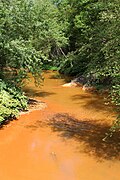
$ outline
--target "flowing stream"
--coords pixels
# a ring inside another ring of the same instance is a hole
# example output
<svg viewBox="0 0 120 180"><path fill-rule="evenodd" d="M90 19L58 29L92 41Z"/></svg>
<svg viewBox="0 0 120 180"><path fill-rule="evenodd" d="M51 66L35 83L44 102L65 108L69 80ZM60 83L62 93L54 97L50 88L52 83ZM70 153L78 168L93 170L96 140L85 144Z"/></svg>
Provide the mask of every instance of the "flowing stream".
<svg viewBox="0 0 120 180"><path fill-rule="evenodd" d="M0 131L0 179L3 180L120 180L120 133L116 133L113 137L105 142L101 139L105 138L105 134L109 129L112 122L115 118L115 114L112 107L105 105L105 100L101 95L90 93L83 91L81 87L72 87L70 88L62 87L62 84L66 83L67 79L62 77L56 72L46 71L44 74L45 79L43 85L39 88L34 85L32 78L30 83L25 88L26 94L30 97L46 103L48 106L41 110L37 110L21 115L19 119L12 121L7 125L4 126Z"/></svg>

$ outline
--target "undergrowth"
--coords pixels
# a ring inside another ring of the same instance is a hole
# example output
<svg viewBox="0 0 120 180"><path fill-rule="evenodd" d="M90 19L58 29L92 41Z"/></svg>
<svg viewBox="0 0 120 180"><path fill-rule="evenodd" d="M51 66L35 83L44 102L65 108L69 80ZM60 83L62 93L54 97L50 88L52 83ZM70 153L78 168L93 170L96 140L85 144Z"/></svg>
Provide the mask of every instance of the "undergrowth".
<svg viewBox="0 0 120 180"><path fill-rule="evenodd" d="M24 94L20 89L16 87L12 84L5 82L4 81L0 79L0 124L4 122L4 121L9 119L16 118L19 114L19 112L23 110L27 110L27 98Z"/></svg>

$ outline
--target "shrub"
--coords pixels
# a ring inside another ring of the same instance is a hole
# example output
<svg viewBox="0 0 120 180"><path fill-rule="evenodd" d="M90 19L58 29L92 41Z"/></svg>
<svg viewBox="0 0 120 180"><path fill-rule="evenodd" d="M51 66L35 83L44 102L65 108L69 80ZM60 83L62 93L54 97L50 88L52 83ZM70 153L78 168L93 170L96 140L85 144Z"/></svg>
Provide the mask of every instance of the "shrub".
<svg viewBox="0 0 120 180"><path fill-rule="evenodd" d="M22 91L18 88L14 86L9 83L6 83L1 80L0 81L0 123L6 120L6 119L15 118L18 116L19 112L19 111L26 110L27 110L27 98Z"/></svg>

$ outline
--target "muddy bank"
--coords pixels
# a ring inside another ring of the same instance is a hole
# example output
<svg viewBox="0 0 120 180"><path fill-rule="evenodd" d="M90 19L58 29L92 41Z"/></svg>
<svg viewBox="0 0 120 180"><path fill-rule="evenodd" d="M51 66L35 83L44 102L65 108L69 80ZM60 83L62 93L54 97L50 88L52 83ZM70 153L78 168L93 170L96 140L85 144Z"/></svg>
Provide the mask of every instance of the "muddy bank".
<svg viewBox="0 0 120 180"><path fill-rule="evenodd" d="M71 81L71 82L63 84L62 86L65 87L82 87L83 92L84 91L91 92L100 92L100 93L108 95L109 91L108 84L109 86L110 80L111 79L106 79L108 78L104 79L103 85L104 83L104 88L99 91L98 90L96 87L97 81L96 77L94 75L84 76L80 75L82 76L79 76L75 78L72 80Z"/></svg>
<svg viewBox="0 0 120 180"><path fill-rule="evenodd" d="M92 85L94 84L95 85L94 82L95 84L95 79L94 81L93 77L89 76L91 77L80 76L72 80L71 81L71 82L63 84L62 86L65 87L82 87L83 92L84 91L95 92L98 90L95 88L95 86Z"/></svg>
<svg viewBox="0 0 120 180"><path fill-rule="evenodd" d="M39 100L33 99L34 98L29 98L28 103L28 110L24 111L20 111L18 117L14 117L7 119L2 122L0 122L0 129L4 127L2 126L6 126L12 121L19 119L20 116L31 112L34 111L38 110L42 110L47 107L47 104L46 103Z"/></svg>
<svg viewBox="0 0 120 180"><path fill-rule="evenodd" d="M20 115L23 114L29 113L36 110L42 110L47 107L47 104L44 102L40 100L38 100L34 98L29 98L28 103L28 110L26 111L21 112Z"/></svg>

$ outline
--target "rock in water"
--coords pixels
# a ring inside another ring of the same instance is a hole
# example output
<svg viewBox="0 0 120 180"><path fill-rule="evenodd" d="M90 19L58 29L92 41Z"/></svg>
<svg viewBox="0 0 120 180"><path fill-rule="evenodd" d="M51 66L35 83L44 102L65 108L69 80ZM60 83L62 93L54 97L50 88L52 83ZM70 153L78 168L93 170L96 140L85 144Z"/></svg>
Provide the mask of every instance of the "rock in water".
<svg viewBox="0 0 120 180"><path fill-rule="evenodd" d="M69 83L67 83L61 86L65 87L77 87L79 85L77 83L71 82Z"/></svg>
<svg viewBox="0 0 120 180"><path fill-rule="evenodd" d="M83 84L82 90L90 92L92 92L96 91L96 88L92 86L89 86L85 84L84 86Z"/></svg>

